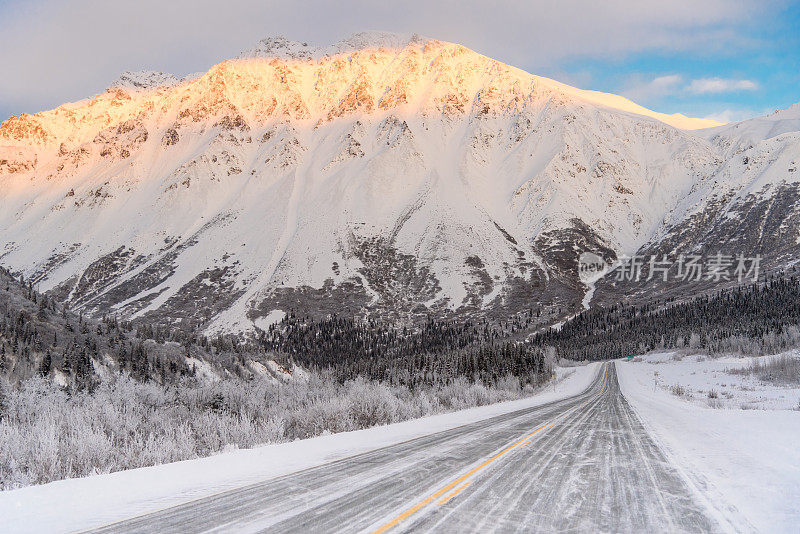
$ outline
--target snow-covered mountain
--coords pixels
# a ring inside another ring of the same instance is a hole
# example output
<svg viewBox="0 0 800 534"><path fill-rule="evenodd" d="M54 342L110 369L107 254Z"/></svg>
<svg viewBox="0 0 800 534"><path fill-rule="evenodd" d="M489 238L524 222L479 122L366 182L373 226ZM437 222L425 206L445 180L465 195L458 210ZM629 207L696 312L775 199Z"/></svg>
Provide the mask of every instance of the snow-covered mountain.
<svg viewBox="0 0 800 534"><path fill-rule="evenodd" d="M720 163L713 171L693 186L688 194L675 204L661 226L638 252L646 258L666 256L674 260L681 254L693 254L708 257L719 252L732 257L760 257L761 273L795 272L800 261L800 174L797 167L800 162L800 103L769 115L696 132L699 136L708 140L719 155ZM603 302L618 302L622 295L638 299L656 297L692 295L715 286L714 281L702 280L688 285L681 281L662 283L657 279L636 284L626 282L617 284L606 279L597 296Z"/></svg>
<svg viewBox="0 0 800 534"><path fill-rule="evenodd" d="M0 261L87 312L197 324L210 331L253 329L290 310L313 314L373 314L397 317L482 313L506 316L543 305L546 314L564 314L579 308L586 289L577 276L577 256L588 249L609 259L676 234L680 224L727 188L764 194L759 180L776 183L760 169L797 150L797 129L764 140L771 127L739 124L692 132L716 122L651 112L621 97L577 89L527 73L457 45L416 36L366 33L322 49L277 38L265 39L236 59L218 64L204 74L180 79L161 73L127 73L105 93L46 112L9 118L0 129ZM791 123L791 117L759 119Z"/></svg>
<svg viewBox="0 0 800 534"><path fill-rule="evenodd" d="M800 175L797 171L800 160L800 103L766 116L698 132L713 144L724 161L708 177L695 185L690 193L677 204L661 231L656 233L651 242L662 249L700 250L723 249L732 253L760 254L777 266L794 264L800 258L797 254L800 241Z"/></svg>

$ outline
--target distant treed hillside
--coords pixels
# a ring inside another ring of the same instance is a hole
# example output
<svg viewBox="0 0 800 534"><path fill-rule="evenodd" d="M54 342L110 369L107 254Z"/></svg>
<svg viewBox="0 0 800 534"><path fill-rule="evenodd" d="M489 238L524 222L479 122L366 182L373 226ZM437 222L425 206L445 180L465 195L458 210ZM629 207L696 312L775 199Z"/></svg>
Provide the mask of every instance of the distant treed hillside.
<svg viewBox="0 0 800 534"><path fill-rule="evenodd" d="M93 388L109 373L126 373L140 381L154 380L162 384L172 382L183 376L194 376L198 364L217 376L250 378L255 374L253 362L266 363L271 360L290 369L294 363L309 370L330 374L341 383L359 376L411 386L448 384L460 378L493 386L513 375L525 384L539 384L549 379L551 370L542 350L504 340L527 329L536 313L531 309L512 320L491 326L487 323L429 321L420 328L410 330L372 321L368 322L332 317L324 321L315 321L290 314L284 321L271 327L256 343L233 336L207 337L144 322L132 323L111 318L95 321L76 314L54 300L37 292L29 281L15 279L6 269L0 268L0 375L21 381L36 375L51 377L62 385L79 389Z"/></svg>
<svg viewBox="0 0 800 534"><path fill-rule="evenodd" d="M74 313L53 299L36 291L31 283L23 279L16 279L5 269L0 266L0 375L16 380L23 380L37 374L53 378L63 385L80 389L91 388L108 372L125 372L139 380L156 380L164 384L181 376L194 374L194 360L209 362L221 372L240 374L246 356L252 359L253 346L240 343L234 339L221 337L211 340L186 333L178 329L157 328L145 323L136 324L111 317L96 321Z"/></svg>
<svg viewBox="0 0 800 534"><path fill-rule="evenodd" d="M359 375L374 379L407 385L446 383L460 377L492 385L510 374L520 378L524 384L538 384L549 379L552 362L547 361L544 349L517 342L508 341L508 337L522 330L534 312L529 310L526 317L519 317L515 321L492 326L485 322L448 322L429 319L421 328L413 330L399 329L376 322L333 317L323 321L315 321L290 315L261 334L260 341L266 350L285 354L305 368L331 371L340 379L348 379Z"/></svg>
<svg viewBox="0 0 800 534"><path fill-rule="evenodd" d="M641 353L658 348L704 348L712 352L768 353L800 344L800 281L795 276L780 278L772 278L765 283L755 284L725 290L677 304L674 299L640 306L617 305L607 308L598 308L584 312L565 324L560 331L550 330L535 335L530 340L534 346L554 346L561 357L578 360L597 360L623 357Z"/></svg>
<svg viewBox="0 0 800 534"><path fill-rule="evenodd" d="M716 352L728 351L750 353L771 352L800 343L800 283L796 277L772 278L769 282L721 291L684 302L669 300L638 306L617 305L583 312L560 328L542 331L520 342L539 312L531 309L504 323L429 320L418 328L398 327L388 323L333 316L321 321L290 314L251 341L231 336L206 337L147 323L131 323L108 318L96 322L75 314L52 299L35 291L30 283L16 279L0 267L0 375L19 381L35 375L49 376L62 385L81 389L95 387L107 374L124 372L139 380L167 383L196 373L198 364L217 376L253 377L257 363L275 362L289 369L295 364L310 371L328 374L341 383L359 376L403 386L443 385L462 378L491 386L511 376L519 378L522 384L540 384L549 378L555 357L577 360L598 360L628 356L657 348L702 348Z"/></svg>
<svg viewBox="0 0 800 534"><path fill-rule="evenodd" d="M702 348L714 352L763 353L800 344L800 282L792 276L720 291L683 302L672 299L639 306L617 305L583 312L558 329L545 330L528 337L524 343L517 340L527 324L525 317L519 322L493 325L487 322L446 322L430 320L421 328L412 332L376 323L333 317L322 322L290 315L258 338L265 349L284 354L306 368L331 370L339 377L346 378L358 375L405 384L451 379L456 376L465 376L489 383L509 373L522 378L529 373L531 382L537 382L554 356L575 360L602 360L638 354L658 348Z"/></svg>

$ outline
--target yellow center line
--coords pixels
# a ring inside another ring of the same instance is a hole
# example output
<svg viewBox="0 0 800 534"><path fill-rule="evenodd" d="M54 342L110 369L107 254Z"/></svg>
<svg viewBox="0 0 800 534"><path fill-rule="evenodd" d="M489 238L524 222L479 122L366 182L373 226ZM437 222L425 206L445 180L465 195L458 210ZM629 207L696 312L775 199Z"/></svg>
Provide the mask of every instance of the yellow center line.
<svg viewBox="0 0 800 534"><path fill-rule="evenodd" d="M372 532L372 534L380 534L389 530L421 509L442 496L468 478L484 468L508 452L519 446L529 445L532 442L527 440L540 431L553 426L553 424L548 424L538 428L532 432L499 452L493 456L420 502L405 511L390 521L384 524ZM438 504L443 505L467 487L472 482L468 482L440 500ZM608 368L607 364L603 364L604 368L604 377L603 384L598 396L602 395L606 387ZM587 403L584 402L581 407Z"/></svg>
<svg viewBox="0 0 800 534"><path fill-rule="evenodd" d="M454 490L449 494L439 500L437 504L441 506L445 504L450 500L456 496L472 483L469 480L459 487Z"/></svg>
<svg viewBox="0 0 800 534"><path fill-rule="evenodd" d="M490 458L439 490L427 498L402 513L390 521L386 523L374 531L373 534L380 534L387 531L429 504L440 497L471 476L484 468L508 452L517 447L523 442L541 430L551 427L552 425L548 424L538 428L518 441L510 445Z"/></svg>

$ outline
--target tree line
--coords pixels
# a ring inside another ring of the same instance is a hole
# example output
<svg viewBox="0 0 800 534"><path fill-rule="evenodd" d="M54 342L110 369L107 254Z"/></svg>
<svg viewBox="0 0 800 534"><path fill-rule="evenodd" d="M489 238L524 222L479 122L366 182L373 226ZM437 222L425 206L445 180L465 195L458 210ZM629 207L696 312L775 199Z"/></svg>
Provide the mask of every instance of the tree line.
<svg viewBox="0 0 800 534"><path fill-rule="evenodd" d="M523 339L525 323L534 318L533 308L504 323L491 323L486 320L441 320L431 317L421 324L400 326L376 320L333 316L320 321L291 313L254 337L220 335L211 337L142 320L126 321L109 315L95 321L36 291L32 284L0 267L0 375L24 379L35 374L46 376L56 375L75 388L96 388L98 363L142 381L153 380L163 384L195 375L197 362L209 363L218 374L249 378L253 373L248 361L275 361L287 368L294 366L328 374L340 382L359 377L411 387L446 384L461 377L490 385L511 374L526 384L539 384L549 379L555 357L581 361L619 358L660 348L701 348L716 352L764 353L800 344L800 281L794 276L773 276L766 281L725 290L682 301L671 299L639 305L620 304L584 311L559 328L544 329Z"/></svg>
<svg viewBox="0 0 800 534"><path fill-rule="evenodd" d="M330 372L340 380L347 380L356 376L410 386L444 384L461 377L491 385L509 374L520 378L524 384L538 384L548 379L552 369L552 362L548 362L544 350L521 342L504 340L498 330L485 321L441 321L430 317L419 327L398 327L372 320L362 320L332 316L328 319L316 321L290 313L282 321L273 324L259 335L258 340L264 350L281 355L304 368Z"/></svg>
<svg viewBox="0 0 800 534"><path fill-rule="evenodd" d="M797 328L800 323L800 282L796 276L775 277L763 282L734 287L683 301L672 299L640 305L619 304L606 308L598 307L583 312L563 325L560 330L552 329L535 334L529 340L534 346L554 346L560 357L575 360L601 360L624 357L659 349L702 348L712 352L768 353L795 346L800 342Z"/></svg>

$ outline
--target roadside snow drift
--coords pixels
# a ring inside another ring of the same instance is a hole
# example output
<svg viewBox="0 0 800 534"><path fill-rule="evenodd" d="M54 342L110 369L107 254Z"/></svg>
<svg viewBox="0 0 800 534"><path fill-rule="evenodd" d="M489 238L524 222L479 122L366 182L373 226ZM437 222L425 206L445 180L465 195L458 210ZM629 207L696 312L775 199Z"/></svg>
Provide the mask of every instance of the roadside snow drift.
<svg viewBox="0 0 800 534"><path fill-rule="evenodd" d="M723 369L744 367L750 360L727 358L716 360L686 356L681 360L673 360L672 353L646 355L639 361L617 362L618 377L623 394L665 451L711 507L730 518L745 531L756 530L763 532L797 532L800 519L800 411L787 409L741 409L738 403L730 402L727 408L709 408L708 390L732 392L741 404L750 407L759 393L736 386L748 381L725 373ZM764 386L762 394L762 408L774 407L795 408L800 400L800 388L783 388L779 394L772 386ZM678 396L670 391L676 384L689 389L697 396ZM726 402L732 400L719 396Z"/></svg>

